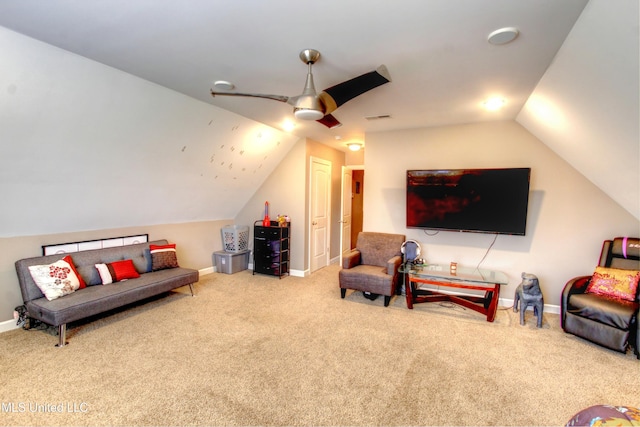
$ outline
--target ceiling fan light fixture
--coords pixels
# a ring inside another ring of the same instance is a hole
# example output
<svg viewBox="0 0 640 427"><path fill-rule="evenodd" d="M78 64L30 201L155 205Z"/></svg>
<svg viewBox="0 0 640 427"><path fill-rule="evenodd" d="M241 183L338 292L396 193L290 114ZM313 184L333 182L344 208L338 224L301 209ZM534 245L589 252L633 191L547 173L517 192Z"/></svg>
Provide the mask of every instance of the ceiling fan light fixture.
<svg viewBox="0 0 640 427"><path fill-rule="evenodd" d="M324 112L314 109L302 108L294 108L294 114L297 119L306 120L318 120L324 117Z"/></svg>
<svg viewBox="0 0 640 427"><path fill-rule="evenodd" d="M292 98L294 107L294 114L296 118L304 120L318 120L324 117L324 110L315 89L312 72L311 71L311 66L313 62L309 62L308 65L309 68L303 93L299 97Z"/></svg>
<svg viewBox="0 0 640 427"><path fill-rule="evenodd" d="M334 129L341 126L340 121L334 117L331 113L343 104L356 97L383 84L391 81L388 71L384 65L379 66L376 70L366 73L330 87L318 94L313 81L312 66L320 57L320 53L313 49L305 49L300 54L300 59L307 64L308 70L306 81L302 93L297 96L289 96L269 94L253 93L230 92L235 86L231 82L220 80L213 82L214 88L210 90L211 97L224 96L259 98L273 100L291 105L296 119L311 121L316 121L329 129Z"/></svg>

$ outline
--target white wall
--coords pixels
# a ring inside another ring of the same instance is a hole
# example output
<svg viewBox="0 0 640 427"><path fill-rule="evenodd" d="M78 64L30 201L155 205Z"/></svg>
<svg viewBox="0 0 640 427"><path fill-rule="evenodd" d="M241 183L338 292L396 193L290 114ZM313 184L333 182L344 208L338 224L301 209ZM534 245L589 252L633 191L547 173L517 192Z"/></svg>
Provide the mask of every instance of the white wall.
<svg viewBox="0 0 640 427"><path fill-rule="evenodd" d="M2 57L0 84L3 94L0 98L0 194L3 207L0 211L0 237L41 234L156 224L164 224L233 218L255 191L257 187L276 167L299 138L111 68L0 27L0 50Z"/></svg>
<svg viewBox="0 0 640 427"><path fill-rule="evenodd" d="M278 214L289 215L291 219L291 231L290 252L291 259L290 270L305 271L305 256L306 240L305 235L306 213L305 197L306 191L305 163L306 155L306 141L303 139L298 142L272 174L263 182L256 182L256 192L235 217L235 224L251 226L250 236L251 240L249 246L253 251L253 226L255 222L263 219L265 202L269 202L269 214L271 219L275 221Z"/></svg>
<svg viewBox="0 0 640 427"><path fill-rule="evenodd" d="M366 181L364 196L364 230L402 233L420 242L427 261L445 263L455 261L460 264L474 267L482 260L495 235L457 232L426 232L405 228L406 169L532 167L528 220L526 236L499 235L495 244L483 262L482 267L505 271L510 278L509 285L502 288L501 297L511 299L523 271L536 274L540 280L546 304L559 305L561 291L567 280L575 276L591 274L598 262L602 241L608 238L629 235L637 236L640 231L640 224L638 220L517 123L510 121L367 134L365 157Z"/></svg>
<svg viewBox="0 0 640 427"><path fill-rule="evenodd" d="M332 163L331 195L330 257L335 258L339 256L340 242L340 209L341 169L345 161L344 152L336 150L326 145L308 139L299 141L273 173L269 176L235 218L235 223L252 226L256 220L261 220L264 210L264 201L270 201L270 215L273 220L278 213L291 216L291 268L293 274L302 275L309 274L309 202L308 198L309 186L309 172L310 157L317 157ZM253 229L250 236L253 238ZM253 241L249 246L253 247Z"/></svg>
<svg viewBox="0 0 640 427"><path fill-rule="evenodd" d="M11 319L13 308L22 303L14 266L16 259L41 255L41 245L142 233L150 233L152 239L166 238L178 243L180 265L199 269L212 267L211 252L222 249L219 236L220 226L230 222L296 143L298 138L101 64L29 38L0 27L0 205L0 322Z"/></svg>
<svg viewBox="0 0 640 427"><path fill-rule="evenodd" d="M517 121L598 186L608 191L612 198L640 220L640 113L640 43L639 28L640 8L638 0L590 0L562 47L517 117Z"/></svg>

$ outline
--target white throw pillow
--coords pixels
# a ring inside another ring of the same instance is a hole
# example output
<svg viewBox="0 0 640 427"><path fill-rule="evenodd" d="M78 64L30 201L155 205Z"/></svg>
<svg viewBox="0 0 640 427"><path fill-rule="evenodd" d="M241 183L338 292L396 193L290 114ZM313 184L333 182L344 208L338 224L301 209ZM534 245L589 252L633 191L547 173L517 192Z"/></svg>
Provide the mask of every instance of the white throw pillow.
<svg viewBox="0 0 640 427"><path fill-rule="evenodd" d="M30 273L35 283L49 301L53 300L68 294L72 293L80 287L80 282L69 263L63 260L60 260L56 262L48 265L41 265L29 266Z"/></svg>
<svg viewBox="0 0 640 427"><path fill-rule="evenodd" d="M112 284L113 282L113 278L106 264L102 263L104 264L95 264L95 266L98 271L101 278L102 282L103 285Z"/></svg>

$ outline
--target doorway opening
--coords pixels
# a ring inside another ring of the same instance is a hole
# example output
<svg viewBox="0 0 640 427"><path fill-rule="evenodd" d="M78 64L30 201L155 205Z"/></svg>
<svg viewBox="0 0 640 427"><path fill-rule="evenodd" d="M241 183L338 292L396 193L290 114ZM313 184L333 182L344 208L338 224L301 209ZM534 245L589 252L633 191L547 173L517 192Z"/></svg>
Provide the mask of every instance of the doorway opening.
<svg viewBox="0 0 640 427"><path fill-rule="evenodd" d="M353 195L352 200L352 207L351 216L352 220L351 235L351 249L355 248L356 239L359 232L361 232L363 228L363 205L364 183L364 172L363 168L358 170L353 170L352 183L352 191Z"/></svg>
<svg viewBox="0 0 640 427"><path fill-rule="evenodd" d="M364 171L363 167L344 166L342 176L341 221L340 219L341 231L340 252L341 256L355 247L358 233L363 230L363 207L364 185Z"/></svg>

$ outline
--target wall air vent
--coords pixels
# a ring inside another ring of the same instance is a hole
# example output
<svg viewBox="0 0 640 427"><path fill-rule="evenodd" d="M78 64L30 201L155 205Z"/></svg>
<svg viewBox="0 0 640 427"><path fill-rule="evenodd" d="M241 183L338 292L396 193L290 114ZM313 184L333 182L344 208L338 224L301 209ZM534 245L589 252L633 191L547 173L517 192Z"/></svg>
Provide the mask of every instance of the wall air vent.
<svg viewBox="0 0 640 427"><path fill-rule="evenodd" d="M369 116L365 116L365 119L370 121L384 119L390 119L391 117L391 115L387 114L383 115Z"/></svg>

